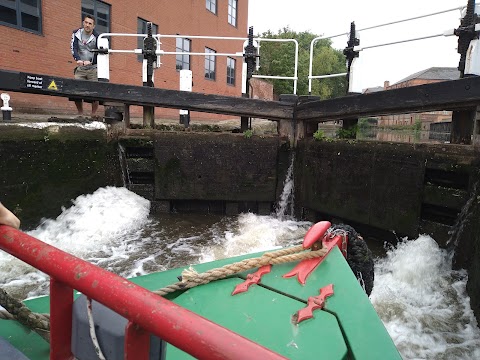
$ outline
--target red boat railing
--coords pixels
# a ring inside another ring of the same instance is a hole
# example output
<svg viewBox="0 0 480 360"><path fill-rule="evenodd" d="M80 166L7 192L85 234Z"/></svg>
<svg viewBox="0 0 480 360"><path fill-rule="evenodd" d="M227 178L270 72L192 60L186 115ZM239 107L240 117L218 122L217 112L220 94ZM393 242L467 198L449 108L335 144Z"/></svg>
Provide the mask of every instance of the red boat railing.
<svg viewBox="0 0 480 360"><path fill-rule="evenodd" d="M151 333L195 357L199 359L246 359L285 359L284 357L262 346L169 301L123 278L69 254L11 227L0 225L0 248L45 273L51 277L50 288L50 359L60 360L73 359L71 349L73 289L78 290L88 297L108 307L129 321L125 333L125 359L148 359L149 335Z"/></svg>

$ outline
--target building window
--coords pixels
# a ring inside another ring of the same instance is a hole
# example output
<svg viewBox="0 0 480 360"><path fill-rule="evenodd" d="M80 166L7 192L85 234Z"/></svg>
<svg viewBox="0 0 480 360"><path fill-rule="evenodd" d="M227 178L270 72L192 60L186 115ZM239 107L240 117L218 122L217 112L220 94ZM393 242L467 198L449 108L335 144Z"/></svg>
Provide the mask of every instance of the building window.
<svg viewBox="0 0 480 360"><path fill-rule="evenodd" d="M20 29L37 33L41 33L42 29L41 28L42 24L41 19L41 0L0 0L0 24L14 27Z"/></svg>
<svg viewBox="0 0 480 360"><path fill-rule="evenodd" d="M215 75L215 64L216 60L215 59L215 55L207 55L210 54L214 54L217 52L216 51L206 47L205 50L206 55L205 56L205 77L206 79L215 80L216 76Z"/></svg>
<svg viewBox="0 0 480 360"><path fill-rule="evenodd" d="M229 0L228 3L228 23L236 27L237 25L237 8L238 0Z"/></svg>
<svg viewBox="0 0 480 360"><path fill-rule="evenodd" d="M215 0L206 0L206 9L215 14L217 13L217 1Z"/></svg>
<svg viewBox="0 0 480 360"><path fill-rule="evenodd" d="M188 54L177 54L176 57L176 69L177 71L184 70L190 70L190 55ZM190 52L191 50L191 40L183 38L176 38L176 52Z"/></svg>
<svg viewBox="0 0 480 360"><path fill-rule="evenodd" d="M141 18L137 18L137 34L147 34L147 23L148 21ZM137 37L137 48L139 49L143 49L143 42L144 38L142 37ZM152 23L152 35L154 35L158 33L158 25ZM141 54L137 56L138 61L143 61L143 55Z"/></svg>
<svg viewBox="0 0 480 360"><path fill-rule="evenodd" d="M234 85L235 85L235 70L236 60L232 58L228 57L227 58L227 84Z"/></svg>
<svg viewBox="0 0 480 360"><path fill-rule="evenodd" d="M92 16L95 20L95 28L96 32L100 33L106 33L110 32L110 22L111 6L108 4L98 0L82 0L82 6L81 10L82 22L86 14Z"/></svg>

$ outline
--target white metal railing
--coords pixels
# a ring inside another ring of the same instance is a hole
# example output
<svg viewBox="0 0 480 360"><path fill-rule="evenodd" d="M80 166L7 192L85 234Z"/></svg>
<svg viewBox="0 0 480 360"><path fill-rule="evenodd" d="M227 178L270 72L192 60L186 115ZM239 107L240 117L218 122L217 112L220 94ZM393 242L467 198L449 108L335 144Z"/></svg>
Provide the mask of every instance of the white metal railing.
<svg viewBox="0 0 480 360"><path fill-rule="evenodd" d="M161 38L203 39L235 41L242 41L246 42L249 38L239 37L205 36L193 35L175 35L155 34L151 36L157 41L157 68L161 65L161 56L166 55L216 56L243 57L245 52L225 53L183 52L184 51L165 51L161 49ZM293 39L283 39L253 38L258 45L257 50L260 54L261 42L293 42L295 46L294 76L253 75L254 78L293 80L294 86L293 93L296 94L298 85L298 58L299 46L297 40ZM312 90L312 80L339 77L349 75L346 72L342 73L318 75L313 75L313 55L315 43L320 40L327 39L331 39L350 34L347 32L329 36L320 36L313 39L310 44L310 51L308 81L308 90L310 95ZM108 42L107 37L123 36L128 37L140 37L144 38L148 34L114 33L104 33L99 36L99 45L101 42L104 49L108 49L108 54L113 53L127 53L142 54L142 49L126 49L116 50L108 48ZM440 11L438 11L428 14L403 19L363 28L356 30L359 32L378 28L433 16L458 10L463 11L466 6L462 6ZM355 47L353 51L361 51L378 47L422 40L437 37L454 35L454 29L450 29L442 33L415 38L385 43L362 47ZM476 25L476 31L480 30L480 25ZM246 71L244 65L243 73ZM244 42L243 48L246 46ZM109 77L109 74L104 75Z"/></svg>
<svg viewBox="0 0 480 360"><path fill-rule="evenodd" d="M297 93L298 75L298 61L299 45L297 40L293 39L278 39L258 38L254 39L258 42L260 48L261 42L293 42L295 45L295 54L294 73L294 77L282 76L277 76L257 75L253 75L254 78L279 79L288 79L293 80L294 84L294 88L293 93L295 94Z"/></svg>
<svg viewBox="0 0 480 360"><path fill-rule="evenodd" d="M308 79L308 88L309 94L311 94L312 88L312 80L333 77L338 77L347 75L349 73L343 73L323 75L313 76L313 56L314 46L317 41L324 39L331 39L349 34L348 32L344 33L328 36L320 36L313 39L310 44L309 72ZM432 16L450 12L458 10L462 11L466 7L464 6L454 8L450 9L404 19L367 27L356 30L359 32L378 28L386 26L400 23L419 19ZM437 37L454 35L453 28L442 33L433 35L410 39L386 43L363 47L358 47L354 48L355 51L359 51L384 46L391 45Z"/></svg>
<svg viewBox="0 0 480 360"><path fill-rule="evenodd" d="M157 67L161 66L161 56L168 55L219 56L237 57L242 58L245 52L225 53L184 52L172 51L165 51L161 49L161 39L164 38L202 39L215 40L240 41L248 41L248 38L238 37L205 36L193 35L175 35L155 34L151 36L157 41L157 48L156 52L157 58ZM98 38L99 49L101 46L104 50L108 50L108 53L102 55L107 57L103 61L99 61L99 79L102 75L105 79L109 79L109 73L108 54L112 53L127 53L142 54L142 49L122 49L116 50L108 48L108 37L140 37L145 38L148 34L114 33L101 33ZM261 42L293 42L295 46L294 75L290 76L253 75L254 78L275 79L293 80L294 88L293 92L296 94L298 81L298 56L299 48L298 41L294 39L278 39L254 38L258 45L257 51L260 55ZM100 62L102 62L103 71L100 68Z"/></svg>

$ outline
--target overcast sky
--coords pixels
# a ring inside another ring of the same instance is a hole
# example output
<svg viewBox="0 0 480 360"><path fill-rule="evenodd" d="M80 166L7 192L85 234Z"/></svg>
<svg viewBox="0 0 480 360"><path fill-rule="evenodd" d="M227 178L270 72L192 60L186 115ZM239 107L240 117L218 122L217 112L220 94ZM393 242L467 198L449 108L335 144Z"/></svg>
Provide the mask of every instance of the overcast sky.
<svg viewBox="0 0 480 360"><path fill-rule="evenodd" d="M329 36L349 32L351 21L355 22L357 30L372 26L466 6L468 0L345 0L341 1L303 0L249 0L249 26L253 26L255 35L270 29L275 32L279 29L288 26L295 31L309 31L318 35ZM359 72L361 88L380 86L387 80L392 84L416 72L432 67L457 67L459 59L457 51L457 36L443 37L363 50L360 54L361 59ZM460 9L446 13L371 30L360 32L360 48L368 46L432 35L442 34L449 29L457 28L460 23ZM346 47L347 35L333 39L333 48L342 49Z"/></svg>

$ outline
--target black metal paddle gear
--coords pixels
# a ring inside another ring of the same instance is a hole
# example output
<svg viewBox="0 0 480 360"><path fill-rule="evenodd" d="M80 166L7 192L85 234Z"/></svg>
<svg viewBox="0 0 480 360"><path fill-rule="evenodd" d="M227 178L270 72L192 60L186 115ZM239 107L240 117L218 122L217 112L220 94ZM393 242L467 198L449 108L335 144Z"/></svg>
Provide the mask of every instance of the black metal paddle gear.
<svg viewBox="0 0 480 360"><path fill-rule="evenodd" d="M143 56L147 61L147 79L146 86L153 87L153 83L152 79L153 75L153 64L156 59L156 42L152 35L152 23L148 21L147 26L147 36L143 42Z"/></svg>
<svg viewBox="0 0 480 360"><path fill-rule="evenodd" d="M460 77L464 77L465 66L467 53L470 42L474 39L478 39L479 35L479 32L475 31L475 24L479 21L478 17L475 13L475 0L469 0L467 6L465 15L461 21L460 27L454 30L454 34L458 37L458 48L457 50L460 55L460 59L458 69L461 73Z"/></svg>
<svg viewBox="0 0 480 360"><path fill-rule="evenodd" d="M349 77L352 63L354 59L354 58L359 57L359 51L355 51L353 47L360 45L360 41L356 36L355 23L351 22L350 32L349 37L349 39L347 43L347 47L343 50L343 54L344 54L347 60L347 90L349 86Z"/></svg>
<svg viewBox="0 0 480 360"><path fill-rule="evenodd" d="M246 88L248 89L248 85L251 78L252 78L253 74L255 68L256 60L258 56L256 47L253 44L253 26L249 27L248 41L248 45L245 47L244 52L244 61L246 62L247 66Z"/></svg>

